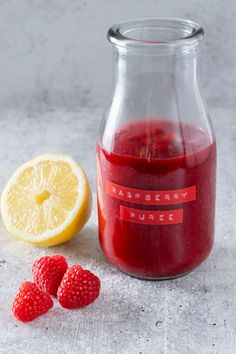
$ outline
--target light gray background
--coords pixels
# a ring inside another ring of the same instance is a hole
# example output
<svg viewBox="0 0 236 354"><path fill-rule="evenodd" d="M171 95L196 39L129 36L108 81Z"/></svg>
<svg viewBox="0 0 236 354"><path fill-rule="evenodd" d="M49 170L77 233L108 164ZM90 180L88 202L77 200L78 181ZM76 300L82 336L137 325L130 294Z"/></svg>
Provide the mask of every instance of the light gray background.
<svg viewBox="0 0 236 354"><path fill-rule="evenodd" d="M0 354L166 354L235 354L236 342L236 221L236 185L235 181L236 121L235 87L236 81L236 52L235 48L236 28L236 2L228 0L175 1L141 0L0 0L0 193L13 171L23 162L45 152L61 152L70 154L83 165L95 193L95 144L99 120L108 98L111 76L111 49L105 37L108 27L113 23L133 17L154 16L171 16L186 17L201 23L207 32L201 47L200 76L204 93L215 127L218 143L218 180L215 247L207 261L188 276L171 281L160 282L142 281L124 275L108 264L101 252L97 237L97 222L95 202L92 217L78 237L65 245L48 249L37 248L15 239L7 233L0 221ZM95 303L79 311L65 311L56 304L49 313L28 324L18 323L11 314L11 304L20 283L24 280L31 280L31 265L36 258L56 252L65 254L70 264L77 263L92 270L102 279L101 295Z"/></svg>
<svg viewBox="0 0 236 354"><path fill-rule="evenodd" d="M109 93L111 70L111 49L106 39L107 28L114 23L134 17L169 16L188 18L198 22L205 28L206 35L201 47L200 76L206 99L210 106L234 105L235 99L236 67L236 52L235 48L236 28L235 24L236 12L236 2L232 0L176 0L172 1L160 0L92 0L0 0L0 105L7 107L31 107L65 106L71 108L77 108L83 106L104 106Z"/></svg>

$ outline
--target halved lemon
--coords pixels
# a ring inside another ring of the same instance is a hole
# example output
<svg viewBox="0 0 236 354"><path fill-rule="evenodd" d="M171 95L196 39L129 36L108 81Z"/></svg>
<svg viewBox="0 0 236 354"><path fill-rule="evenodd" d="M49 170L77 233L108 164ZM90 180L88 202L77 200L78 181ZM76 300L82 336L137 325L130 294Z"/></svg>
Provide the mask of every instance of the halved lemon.
<svg viewBox="0 0 236 354"><path fill-rule="evenodd" d="M91 193L87 177L79 164L69 156L60 154L45 154L27 162L17 169L6 185L2 194L1 201L1 211L4 224L9 233L27 242L42 246L51 246L63 243L69 240L77 234L87 221L91 213Z"/></svg>

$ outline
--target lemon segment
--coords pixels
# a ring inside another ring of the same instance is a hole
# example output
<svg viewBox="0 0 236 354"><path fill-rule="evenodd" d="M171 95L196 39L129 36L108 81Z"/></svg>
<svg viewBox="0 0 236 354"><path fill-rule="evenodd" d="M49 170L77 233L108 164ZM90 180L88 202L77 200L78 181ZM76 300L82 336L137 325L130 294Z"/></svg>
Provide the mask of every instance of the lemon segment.
<svg viewBox="0 0 236 354"><path fill-rule="evenodd" d="M27 162L17 169L6 185L1 198L1 211L4 224L9 233L28 242L42 246L51 246L63 243L69 240L78 233L87 221L91 213L91 193L88 181L86 176L80 165L73 160L70 156L59 154L45 154Z"/></svg>

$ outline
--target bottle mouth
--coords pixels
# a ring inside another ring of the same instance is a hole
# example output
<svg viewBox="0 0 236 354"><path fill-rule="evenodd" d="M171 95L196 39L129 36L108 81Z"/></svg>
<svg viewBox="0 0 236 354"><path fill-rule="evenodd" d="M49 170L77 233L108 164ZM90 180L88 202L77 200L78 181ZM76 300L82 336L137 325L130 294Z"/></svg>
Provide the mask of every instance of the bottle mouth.
<svg viewBox="0 0 236 354"><path fill-rule="evenodd" d="M113 25L109 30L107 36L109 41L116 46L123 49L134 48L157 48L164 49L171 48L190 47L194 46L202 39L204 32L203 28L198 24L190 20L174 18L147 18L145 19L137 19L128 21Z"/></svg>

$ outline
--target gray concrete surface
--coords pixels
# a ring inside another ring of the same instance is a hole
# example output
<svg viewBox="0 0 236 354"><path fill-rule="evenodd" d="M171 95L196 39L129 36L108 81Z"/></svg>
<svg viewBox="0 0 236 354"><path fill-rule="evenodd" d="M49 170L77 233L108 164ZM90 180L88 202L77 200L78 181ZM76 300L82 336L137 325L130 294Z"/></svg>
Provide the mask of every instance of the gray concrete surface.
<svg viewBox="0 0 236 354"><path fill-rule="evenodd" d="M49 249L37 248L13 238L0 225L0 354L35 354L40 353L79 354L234 354L236 346L236 323L235 319L236 307L236 241L235 237L236 227L235 217L236 213L235 155L236 147L236 132L235 111L215 109L211 111L218 139L218 180L215 247L208 260L196 270L185 277L170 281L156 282L137 280L121 273L107 263L100 250L97 238L97 226L95 206L91 219L79 236L67 244ZM15 168L24 161L43 152L54 151L69 153L81 162L87 172L94 190L95 174L95 146L97 119L101 114L101 110L87 109L75 112L59 110L28 115L20 111L1 112L0 119L0 190ZM97 273L102 282L101 296L95 303L78 311L65 311L56 304L49 313L28 324L23 324L16 321L11 313L12 300L21 281L31 279L31 265L36 258L56 252L61 253L67 257L70 264L79 263Z"/></svg>
<svg viewBox="0 0 236 354"><path fill-rule="evenodd" d="M84 167L95 192L95 144L99 120L108 98L111 76L111 49L106 40L106 31L111 24L130 18L156 16L173 16L189 18L202 24L207 34L201 45L199 71L204 95L210 108L218 139L218 180L215 248L208 260L194 272L183 278L162 282L140 281L124 275L108 264L100 250L97 238L97 223L95 205L91 219L78 237L66 245L49 249L40 249L16 240L7 234L0 221L0 354L55 354L234 354L236 346L236 236L236 184L235 180L236 170L235 156L236 146L235 98L236 72L235 26L236 2L229 0L177 0L173 1L159 0L108 0L12 0L0 1L0 193L10 175L22 162L44 152L65 152L75 157ZM93 305L78 311L64 311L56 304L48 314L29 324L17 323L11 313L11 304L20 282L31 278L31 265L37 257L56 252L64 254L70 263L79 263L98 274L102 282L101 296Z"/></svg>
<svg viewBox="0 0 236 354"><path fill-rule="evenodd" d="M143 1L131 0L94 0L9 0L0 2L0 105L6 107L24 107L36 108L40 106L76 108L104 106L107 101L111 78L111 49L106 39L106 33L109 26L114 23L131 18L157 16L172 16L192 19L202 24L206 32L205 38L201 45L202 53L199 69L202 84L206 98L211 107L235 106L236 64L236 52L235 48L236 28L235 24L236 10L236 2L232 0L176 0L172 1L160 0L147 0Z"/></svg>

